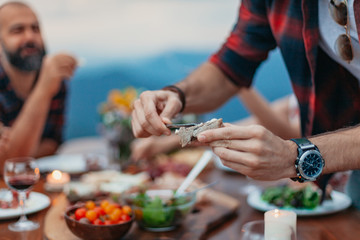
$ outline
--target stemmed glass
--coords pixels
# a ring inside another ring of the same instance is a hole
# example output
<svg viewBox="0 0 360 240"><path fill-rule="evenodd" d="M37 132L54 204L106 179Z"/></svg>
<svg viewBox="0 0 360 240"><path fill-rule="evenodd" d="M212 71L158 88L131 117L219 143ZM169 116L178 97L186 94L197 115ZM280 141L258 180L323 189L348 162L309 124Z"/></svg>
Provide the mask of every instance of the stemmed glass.
<svg viewBox="0 0 360 240"><path fill-rule="evenodd" d="M19 232L24 231L29 231L37 229L39 227L39 223L28 220L25 214L25 205L26 195L37 182L40 176L39 168L36 166L35 159L30 157L20 157L6 160L4 166L4 179L6 183L10 188L18 193L19 199L19 203L21 210L21 216L19 220L15 223L11 224L8 226L11 231L15 231Z"/></svg>

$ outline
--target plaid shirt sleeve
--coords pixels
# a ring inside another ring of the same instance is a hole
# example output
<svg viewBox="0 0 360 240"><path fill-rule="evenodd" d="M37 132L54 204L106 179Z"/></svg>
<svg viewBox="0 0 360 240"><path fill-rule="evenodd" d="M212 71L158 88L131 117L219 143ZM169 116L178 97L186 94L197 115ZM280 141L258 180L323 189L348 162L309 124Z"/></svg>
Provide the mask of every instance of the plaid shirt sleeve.
<svg viewBox="0 0 360 240"><path fill-rule="evenodd" d="M63 140L63 132L64 118L67 90L65 82L62 82L61 88L57 94L52 100L49 113L46 122L42 136L42 139L46 139L46 138L55 140L58 144L61 144Z"/></svg>
<svg viewBox="0 0 360 240"><path fill-rule="evenodd" d="M234 83L239 86L250 86L255 72L260 63L267 58L268 52L276 47L276 43L269 25L267 17L267 12L265 4L266 1L258 0L243 0L240 7L237 23L224 44L219 51L210 57L210 61L219 67L228 78Z"/></svg>

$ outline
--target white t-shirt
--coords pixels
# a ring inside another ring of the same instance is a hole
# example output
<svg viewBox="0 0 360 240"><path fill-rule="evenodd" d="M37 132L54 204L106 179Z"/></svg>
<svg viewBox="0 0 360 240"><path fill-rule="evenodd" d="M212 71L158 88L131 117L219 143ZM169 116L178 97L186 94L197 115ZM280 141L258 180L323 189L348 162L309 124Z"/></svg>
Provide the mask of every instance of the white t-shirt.
<svg viewBox="0 0 360 240"><path fill-rule="evenodd" d="M345 33L345 28L336 23L332 18L328 9L329 0L319 0L319 19L320 41L320 47L333 59L337 62L342 65L350 72L360 81L360 48L358 36L355 22L354 11L353 6L354 0L348 0L348 7L350 27L350 33L352 45L354 53L354 59L349 63L341 59L336 53L334 49L336 38L337 40L338 36ZM347 184L346 190L347 194L351 197L353 202L358 209L360 209L360 191L358 185L359 180L360 182L360 170L355 170L352 174Z"/></svg>
<svg viewBox="0 0 360 240"><path fill-rule="evenodd" d="M328 7L330 0L319 0L319 22L320 40L319 44L322 49L334 60L346 68L350 72L360 81L360 48L357 30L356 28L353 5L354 0L348 0L349 23L349 27L350 31L351 41L354 53L354 59L349 63L341 59L335 51L335 42L339 35L346 33L345 28L334 21L329 11Z"/></svg>

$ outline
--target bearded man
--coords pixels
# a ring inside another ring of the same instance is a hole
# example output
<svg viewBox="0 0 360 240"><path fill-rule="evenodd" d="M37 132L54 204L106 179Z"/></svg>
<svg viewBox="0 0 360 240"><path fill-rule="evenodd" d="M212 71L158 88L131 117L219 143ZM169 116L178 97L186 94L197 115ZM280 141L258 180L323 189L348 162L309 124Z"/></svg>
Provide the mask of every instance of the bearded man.
<svg viewBox="0 0 360 240"><path fill-rule="evenodd" d="M46 55L45 47L37 17L33 10L26 4L19 2L7 2L0 7L0 120L5 126L10 127L10 131L7 150L0 153L0 170L5 159L13 157L24 156L40 157L53 154L62 141L62 131L64 120L64 114L66 91L65 80L71 77L76 67L76 61L73 57L66 54Z"/></svg>

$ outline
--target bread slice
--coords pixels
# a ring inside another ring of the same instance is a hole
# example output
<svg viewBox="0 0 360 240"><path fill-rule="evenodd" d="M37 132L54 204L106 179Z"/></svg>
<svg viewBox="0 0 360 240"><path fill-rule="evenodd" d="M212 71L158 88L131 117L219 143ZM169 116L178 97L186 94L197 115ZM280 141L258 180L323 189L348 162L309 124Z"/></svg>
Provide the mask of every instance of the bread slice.
<svg viewBox="0 0 360 240"><path fill-rule="evenodd" d="M214 118L204 123L201 123L191 127L182 127L175 131L175 135L176 133L180 138L180 143L182 147L184 147L191 143L192 141L197 139L198 134L206 130L212 129L219 128L223 126L222 118L218 119Z"/></svg>

